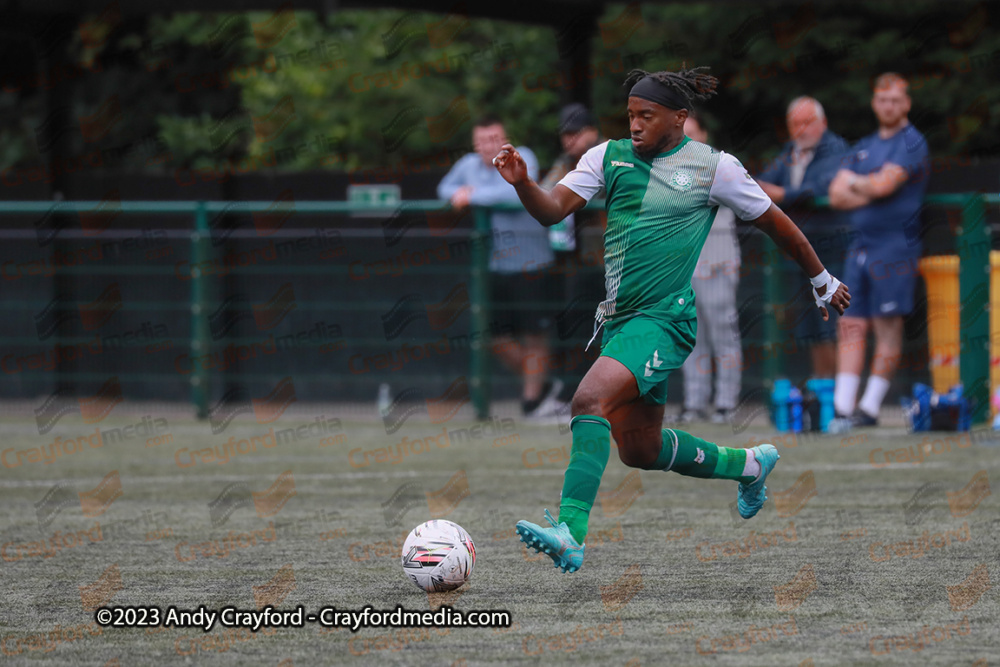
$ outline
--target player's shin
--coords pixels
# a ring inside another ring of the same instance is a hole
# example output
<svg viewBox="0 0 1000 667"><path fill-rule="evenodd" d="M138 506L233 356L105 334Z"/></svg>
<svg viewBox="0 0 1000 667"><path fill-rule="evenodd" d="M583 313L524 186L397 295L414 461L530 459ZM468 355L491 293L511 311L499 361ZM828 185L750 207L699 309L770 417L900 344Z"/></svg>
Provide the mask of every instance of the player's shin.
<svg viewBox="0 0 1000 667"><path fill-rule="evenodd" d="M753 482L759 472L759 468L751 456L748 463L748 450L735 448L721 447L685 432L673 429L662 429L662 449L652 469L673 471L683 475L702 478L727 479L746 483Z"/></svg>
<svg viewBox="0 0 1000 667"><path fill-rule="evenodd" d="M591 415L581 415L573 418L571 422L573 441L569 464L565 475L560 508L559 521L567 524L573 537L579 544L583 544L587 533L589 514L597 495L601 479L610 455L610 424L606 419Z"/></svg>

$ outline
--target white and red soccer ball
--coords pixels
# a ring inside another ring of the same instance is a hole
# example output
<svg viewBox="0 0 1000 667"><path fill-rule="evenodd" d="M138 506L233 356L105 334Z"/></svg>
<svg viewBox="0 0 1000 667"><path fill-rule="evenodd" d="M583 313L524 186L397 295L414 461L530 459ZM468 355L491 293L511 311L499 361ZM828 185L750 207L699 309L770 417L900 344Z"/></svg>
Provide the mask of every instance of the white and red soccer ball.
<svg viewBox="0 0 1000 667"><path fill-rule="evenodd" d="M404 543L401 556L401 561L404 572L418 587L428 592L441 592L453 590L463 585L471 576L475 562L476 551L472 539L462 527L450 521L438 519L420 524L411 531Z"/></svg>

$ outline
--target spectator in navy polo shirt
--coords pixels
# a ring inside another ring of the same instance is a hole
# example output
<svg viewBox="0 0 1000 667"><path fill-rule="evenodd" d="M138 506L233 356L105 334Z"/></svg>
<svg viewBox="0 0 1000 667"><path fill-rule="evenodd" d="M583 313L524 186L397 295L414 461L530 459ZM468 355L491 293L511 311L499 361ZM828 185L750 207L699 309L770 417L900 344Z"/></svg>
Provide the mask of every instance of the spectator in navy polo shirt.
<svg viewBox="0 0 1000 667"><path fill-rule="evenodd" d="M829 188L830 206L849 211L854 236L845 260L844 283L850 287L852 298L850 311L840 318L838 337L838 366L834 402L838 417L850 419L852 426L875 426L880 408L901 355L904 317L913 309L917 264L922 252L920 236L920 214L929 172L928 148L923 135L909 123L908 116L911 106L907 80L897 73L884 73L876 79L871 105L879 124L878 130L857 143L845 159L845 167L836 174ZM855 404L865 357L865 341L870 328L874 331L876 343L870 375L861 400Z"/></svg>

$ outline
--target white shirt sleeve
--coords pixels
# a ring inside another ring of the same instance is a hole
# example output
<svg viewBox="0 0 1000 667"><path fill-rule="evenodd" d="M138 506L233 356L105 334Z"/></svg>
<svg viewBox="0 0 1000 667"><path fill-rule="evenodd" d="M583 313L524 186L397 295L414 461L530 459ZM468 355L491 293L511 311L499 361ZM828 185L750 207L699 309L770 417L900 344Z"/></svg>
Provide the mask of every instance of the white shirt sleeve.
<svg viewBox="0 0 1000 667"><path fill-rule="evenodd" d="M604 186L603 162L608 143L607 141L588 150L580 159L576 168L559 181L558 185L563 185L587 201L593 198Z"/></svg>
<svg viewBox="0 0 1000 667"><path fill-rule="evenodd" d="M768 210L772 202L736 157L722 152L709 195L709 206L724 206L732 209L741 220L747 221L756 219Z"/></svg>

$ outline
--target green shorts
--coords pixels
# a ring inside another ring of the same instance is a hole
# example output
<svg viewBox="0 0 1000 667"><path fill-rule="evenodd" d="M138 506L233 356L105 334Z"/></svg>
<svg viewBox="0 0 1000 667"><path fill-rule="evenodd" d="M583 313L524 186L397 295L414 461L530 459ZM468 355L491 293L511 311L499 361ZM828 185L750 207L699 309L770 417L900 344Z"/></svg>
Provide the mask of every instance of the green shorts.
<svg viewBox="0 0 1000 667"><path fill-rule="evenodd" d="M674 321L652 317L641 313L621 321L606 322L604 326L604 341L600 355L615 359L624 365L634 376L641 396L647 404L665 405L667 393L667 382L670 372L680 368L695 346L697 325L697 319Z"/></svg>

